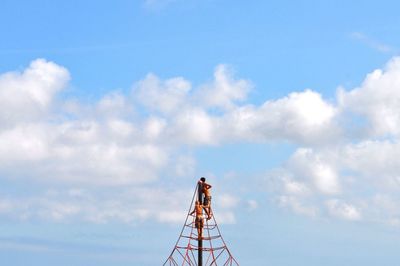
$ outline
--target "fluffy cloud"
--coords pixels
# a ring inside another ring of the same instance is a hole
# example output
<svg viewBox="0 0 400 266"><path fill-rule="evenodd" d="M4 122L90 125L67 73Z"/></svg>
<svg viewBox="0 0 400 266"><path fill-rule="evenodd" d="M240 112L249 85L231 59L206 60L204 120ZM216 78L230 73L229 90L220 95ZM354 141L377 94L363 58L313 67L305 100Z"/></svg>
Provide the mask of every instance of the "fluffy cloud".
<svg viewBox="0 0 400 266"><path fill-rule="evenodd" d="M29 198L15 199L11 197L2 197L0 208L3 214L24 219L45 218L56 221L62 221L77 217L95 222L118 220L129 222L139 220L154 219L161 222L176 222L177 217L183 217L172 210L182 210L177 204L182 195L168 195L165 189L154 190L155 182L161 176L186 176L194 173L195 161L190 155L180 152L183 145L209 145L218 141L215 123L219 118L209 114L207 110L210 105L199 102L191 93L191 83L179 77L163 81L151 74L135 84L131 95L125 95L118 92L112 92L102 97L99 101L89 104L84 104L76 100L59 98L57 94L68 86L69 74L65 68L42 59L37 59L23 72L6 73L0 76L0 100L5 108L0 109L0 173L3 178L24 180L28 183L40 182L43 186L60 183L68 185L74 184L98 191L105 187L139 186L143 189L129 195L138 198L137 204L125 204L128 198L121 198L117 192L110 196L113 200L103 199L93 192L91 197L79 198L60 193L33 196ZM205 94L217 94L221 101L211 105L224 107L244 98L240 91L247 86L244 81L236 81L221 67L216 68L216 81L209 87L201 86ZM221 207L221 221L234 222L234 216L225 200ZM161 207L166 201L170 202L168 208ZM165 199L173 197L173 201Z"/></svg>
<svg viewBox="0 0 400 266"><path fill-rule="evenodd" d="M58 93L68 86L69 74L65 68L42 59L36 60L24 71L7 73L0 76L0 102L4 108L0 109L0 175L9 179L18 179L45 184L59 183L91 189L136 187L121 195L117 192L105 198L94 192L78 204L77 195L58 193L54 198L44 195L20 200L4 197L0 202L0 213L9 213L13 206L32 206L33 214L19 209L20 217L48 217L53 220L63 220L78 216L97 223L115 220L130 222L152 219L161 222L173 222L183 208L177 200L169 201L168 212L158 208L167 198L183 199L184 192L171 195L166 188L155 189L165 178L191 176L195 172L196 160L190 153L195 147L248 142L256 143L291 142L297 148L280 170L271 173L276 203L297 213L312 216L324 215L352 221L367 220L396 224L400 219L400 209L394 207L400 200L396 195L400 187L398 154L399 116L400 59L394 58L384 70L377 70L368 75L362 85L352 90L339 89L336 100L327 100L319 93L310 89L292 93L280 99L268 100L259 106L246 102L247 96L252 87L249 81L236 78L225 65L216 66L212 82L195 86L180 76L164 80L151 73L133 85L132 93L110 92L95 103L84 104L76 100L59 97ZM241 202L250 209L257 208L257 202L236 198L226 194L214 202L222 209L220 214L226 222L235 222L233 208ZM127 203L127 195L138 198L136 203Z"/></svg>
<svg viewBox="0 0 400 266"><path fill-rule="evenodd" d="M388 45L381 42L373 39L365 34L361 32L353 32L351 35L351 37L355 39L376 50L383 53L387 53L394 52L394 49Z"/></svg>
<svg viewBox="0 0 400 266"><path fill-rule="evenodd" d="M397 141L383 140L368 141L353 143L347 143L337 147L313 148L299 148L279 171L271 172L267 179L274 179L276 198L281 205L294 211L308 216L325 215L341 219L356 221L362 220L397 225L394 221L400 220L400 208L398 208L400 201L399 193L400 189L399 166L399 145Z"/></svg>
<svg viewBox="0 0 400 266"><path fill-rule="evenodd" d="M226 133L239 140L245 140L258 142L263 141L289 140L295 143L320 143L331 140L340 134L335 122L336 108L327 102L323 100L320 94L310 90L306 90L303 92L296 92L292 93L286 97L273 101L268 101L259 107L248 105L238 108L225 116L223 127L231 129Z"/></svg>
<svg viewBox="0 0 400 266"><path fill-rule="evenodd" d="M130 99L126 96L116 92L106 95L97 102L91 105L86 105L76 102L57 100L57 93L66 87L69 76L68 71L54 63L40 59L32 62L28 68L21 73L7 73L0 76L0 101L4 102L3 107L0 111L1 126L0 135L0 173L11 178L29 178L52 181L59 181L105 185L116 185L147 182L157 179L158 172L168 163L169 152L167 147L156 142L157 136L162 128L162 122L153 118L145 119L134 119L133 105ZM56 103L64 108L51 108Z"/></svg>
<svg viewBox="0 0 400 266"><path fill-rule="evenodd" d="M339 201L339 200L335 199L331 199L326 202L326 204L328 208L330 214L337 217L348 220L359 220L361 219L361 215L360 213L355 206L345 203Z"/></svg>
<svg viewBox="0 0 400 266"><path fill-rule="evenodd" d="M384 69L378 69L367 75L361 86L347 92L343 89L339 90L338 99L342 109L360 115L368 120L369 136L399 135L400 131L400 58L396 57L391 60Z"/></svg>
<svg viewBox="0 0 400 266"><path fill-rule="evenodd" d="M0 104L2 107L0 113L0 129L8 126L12 126L18 123L26 121L31 121L42 118L50 108L55 95L65 87L69 79L69 74L66 69L51 62L48 62L43 59L37 59L31 63L29 67L21 73L17 72L11 72L0 75Z"/></svg>
<svg viewBox="0 0 400 266"><path fill-rule="evenodd" d="M212 84L208 84L203 86L197 96L201 99L204 105L208 107L215 107L223 109L231 109L235 107L235 102L245 101L248 93L252 87L250 82L242 79L236 81L233 77L232 71L225 65L220 65L216 67L214 74L214 80Z"/></svg>
<svg viewBox="0 0 400 266"><path fill-rule="evenodd" d="M268 178L274 180L274 190L277 194L275 198L281 205L294 211L305 215L314 216L318 215L353 221L361 220L384 223L398 226L400 219L399 206L400 200L398 193L400 188L399 167L399 138L400 122L399 118L400 72L400 58L393 58L384 69L377 69L367 75L361 86L348 91L342 88L338 90L337 106L333 106L335 114L335 122L340 129L339 139L331 139L322 145L311 145L297 148L281 169L269 173Z"/></svg>
<svg viewBox="0 0 400 266"><path fill-rule="evenodd" d="M322 194L330 195L340 193L340 187L337 173L329 161L324 158L322 154L316 154L310 149L300 148L295 152L287 163L287 167L296 173L296 179L303 180L309 184L316 191ZM289 191L296 193L304 192L306 188L303 183L298 183L291 181L289 181L285 184Z"/></svg>
<svg viewBox="0 0 400 266"><path fill-rule="evenodd" d="M101 190L86 189L82 188L60 189L53 189L32 197L12 198L11 197L0 200L0 217L21 221L28 220L58 222L70 222L75 221L97 223L107 223L111 222L136 224L147 221L156 221L162 223L176 223L181 224L188 211L188 203L193 195L191 189L173 189L158 187L135 186L135 187ZM221 223L235 223L235 218L234 211L235 206L228 204L223 200L214 204L218 210L217 220ZM224 194L223 198L233 198L236 202L239 200L228 194Z"/></svg>
<svg viewBox="0 0 400 266"><path fill-rule="evenodd" d="M151 110L159 111L164 114L168 114L172 112L177 112L181 108L185 106L186 102L186 98L191 88L191 84L183 78L175 78L169 79L165 81L161 81L158 77L153 74L149 74L145 79L139 82L134 87L134 92L140 103Z"/></svg>

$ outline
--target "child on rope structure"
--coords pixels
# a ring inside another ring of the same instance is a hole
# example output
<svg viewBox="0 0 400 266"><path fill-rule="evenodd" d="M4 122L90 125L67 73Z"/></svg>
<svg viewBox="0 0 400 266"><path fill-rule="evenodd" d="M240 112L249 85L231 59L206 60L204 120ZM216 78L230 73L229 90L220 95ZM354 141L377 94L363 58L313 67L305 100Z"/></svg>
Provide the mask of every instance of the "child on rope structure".
<svg viewBox="0 0 400 266"><path fill-rule="evenodd" d="M212 218L211 207L211 194L210 189L213 187L204 181L206 181L205 177L201 177L199 182L203 183L202 184L203 191L202 191L204 194L204 198L203 207L207 215L207 220L209 220Z"/></svg>
<svg viewBox="0 0 400 266"><path fill-rule="evenodd" d="M198 200L196 200L194 210L189 214L192 215L195 213L196 213L195 224L195 228L197 229L198 235L198 239L203 239L202 235L202 231L204 226L203 211L202 213L203 207Z"/></svg>

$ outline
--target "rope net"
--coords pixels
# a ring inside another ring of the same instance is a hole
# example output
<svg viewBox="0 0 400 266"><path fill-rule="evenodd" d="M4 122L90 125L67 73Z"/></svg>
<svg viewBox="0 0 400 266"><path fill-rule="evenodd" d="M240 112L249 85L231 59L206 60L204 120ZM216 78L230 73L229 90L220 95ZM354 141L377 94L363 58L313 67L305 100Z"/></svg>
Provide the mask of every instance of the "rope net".
<svg viewBox="0 0 400 266"><path fill-rule="evenodd" d="M195 226L195 222L196 214L189 214L193 209L194 203L198 190L199 186L197 186L182 230L173 250L168 258L162 266L199 266L198 259L198 251L202 252L202 266L234 266L239 265L235 259L234 259L226 245L218 226L211 208L210 206L210 212L212 215L211 219L207 220L203 210L203 215L204 225L202 231L202 246L199 248L199 238L197 230Z"/></svg>

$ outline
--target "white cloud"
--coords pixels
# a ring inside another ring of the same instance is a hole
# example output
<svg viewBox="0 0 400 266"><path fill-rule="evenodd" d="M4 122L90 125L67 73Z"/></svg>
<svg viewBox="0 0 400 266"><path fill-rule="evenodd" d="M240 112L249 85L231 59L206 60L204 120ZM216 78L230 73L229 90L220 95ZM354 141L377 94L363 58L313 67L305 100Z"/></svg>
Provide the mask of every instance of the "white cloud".
<svg viewBox="0 0 400 266"><path fill-rule="evenodd" d="M199 108L193 109L185 109L172 120L169 132L171 139L175 140L176 143L182 143L194 145L210 145L218 143L220 140L217 134L218 134L216 126L217 122L217 119L212 117L205 111Z"/></svg>
<svg viewBox="0 0 400 266"><path fill-rule="evenodd" d="M331 199L326 202L326 204L328 208L330 214L337 217L348 220L360 220L361 218L361 214L358 209L354 206L353 205L342 202L336 199Z"/></svg>
<svg viewBox="0 0 400 266"><path fill-rule="evenodd" d="M146 221L153 220L163 223L183 224L188 211L188 205L193 195L191 189L184 188L174 189L158 187L139 186L141 187L133 187L103 190L75 188L67 190L55 190L32 197L12 198L8 198L0 199L0 217L23 221L26 220L47 221L61 223L76 221L81 222L104 223L129 223L134 224ZM220 223L235 223L235 218L234 210L237 206L217 204L218 212L214 214ZM223 197L233 199L233 196L227 194Z"/></svg>
<svg viewBox="0 0 400 266"><path fill-rule="evenodd" d="M337 173L335 171L334 167L332 167L328 161L323 158L321 154L315 154L312 149L300 148L293 154L288 163L287 167L293 171L299 179L307 180L319 193L326 194L336 194L340 192L340 187ZM300 189L304 190L306 189L304 185L301 185Z"/></svg>
<svg viewBox="0 0 400 266"><path fill-rule="evenodd" d="M289 194L303 195L307 195L309 192L309 188L304 184L306 183L295 181L290 179L284 178L283 181L284 186L284 190Z"/></svg>
<svg viewBox="0 0 400 266"><path fill-rule="evenodd" d="M287 196L283 195L285 196L280 196L278 199L278 204L283 207L288 208L294 212L298 214L299 214L311 217L315 217L319 214L319 209L316 207L312 205L308 205L304 203L297 198L292 196Z"/></svg>
<svg viewBox="0 0 400 266"><path fill-rule="evenodd" d="M335 107L323 100L320 94L310 90L305 90L304 92L292 93L288 96L274 101L267 101L261 107L256 107L249 105L238 108L226 115L223 127L228 128L227 133L238 139L242 139L254 141L291 140L289 141L304 143L319 143L329 141L340 134L335 122L336 111Z"/></svg>
<svg viewBox="0 0 400 266"><path fill-rule="evenodd" d="M0 169L4 167L8 167L7 165L11 163L20 162L33 161L33 162L42 160L48 158L49 154L48 137L50 137L47 126L42 124L26 124L7 130L0 131L0 160L2 163L3 167L0 166Z"/></svg>
<svg viewBox="0 0 400 266"><path fill-rule="evenodd" d="M77 121L75 122L68 122L58 125L41 124L21 126L1 133L0 146L0 159L2 163L0 171L7 172L7 176L30 177L52 180L52 181L61 180L68 182L115 185L127 183L147 182L156 179L157 171L167 164L167 151L161 147L151 143L130 140L131 136L126 134L131 132L129 125L117 120L107 125L94 121ZM114 133L116 125L120 128ZM105 134L111 128L112 133ZM27 169L27 165L32 166Z"/></svg>
<svg viewBox="0 0 400 266"><path fill-rule="evenodd" d="M0 109L0 117L8 119L0 132L0 173L10 179L19 178L31 182L75 184L89 188L98 187L118 187L136 185L144 188L134 194L139 204L126 204L123 198L115 194L116 200L106 200L92 196L81 198L82 192L65 195L51 194L24 199L8 199L8 206L29 206L29 208L17 208L13 211L22 219L47 219L58 221L73 219L82 219L94 222L106 222L112 220L131 222L152 219L162 222L176 222L183 207L174 200L165 208L160 208L167 197L164 190L153 191L155 181L159 180L160 175L188 176L194 174L195 160L180 150L187 145L215 145L234 140L255 141L254 132L265 127L260 139L302 139L294 133L279 136L279 130L292 124L294 130L301 126L310 131L329 125L335 111L316 93L309 91L291 94L287 98L267 103L261 107L239 106L246 98L251 86L248 81L234 78L225 65L221 65L216 68L213 82L197 87L193 94L191 83L180 76L163 81L151 74L135 84L132 97L116 91L109 93L96 102L89 104L84 104L76 100L57 98L57 93L68 85L69 74L67 70L53 63L41 59L35 61L22 73L10 73L2 75L0 83L1 100L6 103L18 93L23 101L11 102L7 109ZM234 212L241 199L225 194L215 200L217 208L221 209L218 220L231 223L235 221ZM248 116L257 122L245 121L246 130L233 118L244 110L251 110ZM10 120L6 117L13 108L23 115ZM281 116L272 126L273 133L269 135L269 123L277 113ZM316 103L315 111L306 105ZM4 204L2 210L8 212L9 208ZM307 118L305 126L300 122ZM217 113L210 109L219 108ZM174 195L177 200L183 197ZM251 201L250 208L256 205Z"/></svg>
<svg viewBox="0 0 400 266"><path fill-rule="evenodd" d="M240 201L240 199L232 195L228 194L219 194L216 201L216 205L219 207L224 208L236 208L238 205Z"/></svg>
<svg viewBox="0 0 400 266"><path fill-rule="evenodd" d="M233 212L231 211L219 211L217 217L214 219L216 219L218 224L235 224L236 222L236 218Z"/></svg>
<svg viewBox="0 0 400 266"><path fill-rule="evenodd" d="M103 118L114 117L125 117L132 113L133 111L133 107L128 101L125 96L118 92L111 92L106 95L100 99L96 106L96 110L94 110L97 114Z"/></svg>
<svg viewBox="0 0 400 266"><path fill-rule="evenodd" d="M187 95L191 88L191 84L183 78L179 77L169 79L165 81L161 81L158 77L153 74L149 74L146 78L135 85L133 91L135 95L142 104L146 107L160 112L166 114L179 111L186 103L186 99Z"/></svg>
<svg viewBox="0 0 400 266"><path fill-rule="evenodd" d="M389 61L384 70L378 69L367 75L361 86L349 91L339 90L338 95L338 99L342 109L345 111L350 111L365 117L369 122L370 135L375 136L395 135L398 136L400 132L400 58L396 57Z"/></svg>
<svg viewBox="0 0 400 266"><path fill-rule="evenodd" d="M247 97L247 95L250 90L252 86L250 82L242 79L236 81L233 77L232 71L225 65L218 65L215 70L214 75L214 79L213 83L203 86L200 91L198 96L203 100L205 106L212 107L218 107L224 109L231 109L235 107L235 102L244 101Z"/></svg>
<svg viewBox="0 0 400 266"><path fill-rule="evenodd" d="M376 141L363 141L356 143L347 143L340 146L333 147L298 149L281 170L272 173L278 185L273 185L277 197L281 202L281 206L291 209L297 213L310 214L302 211L302 206L308 206L315 209L321 216L325 213L332 217L348 220L364 220L389 224L394 224L395 219L400 219L400 208L396 207L400 204L400 198L398 194L400 190L399 161L399 142L384 140Z"/></svg>
<svg viewBox="0 0 400 266"><path fill-rule="evenodd" d="M17 72L10 72L0 75L0 103L1 107L0 114L0 130L5 127L12 126L19 122L36 120L41 118L49 109L54 99L55 94L64 88L69 78L69 72L64 68L59 66L54 63L46 61L43 59L38 59L31 62L30 66L21 73Z"/></svg>
<svg viewBox="0 0 400 266"><path fill-rule="evenodd" d="M315 214L353 221L360 220L396 225L400 218L400 209L396 207L400 202L398 194L400 188L399 159L400 105L400 58L392 58L384 69L377 69L367 75L361 86L348 91L340 88L337 95L337 106L331 105L321 117L326 119L316 119L311 116L313 112L309 112L307 116L313 121L327 121L328 129L316 132L316 138L327 137L325 141L319 144L315 141L311 143L296 141L304 147L297 148L280 170L271 172L268 177L273 176L274 182L268 182L269 186L276 192L275 197L281 205L294 211L309 216ZM335 134L329 134L330 129L337 130ZM304 124L311 124L304 118Z"/></svg>
<svg viewBox="0 0 400 266"><path fill-rule="evenodd" d="M380 141L374 140L376 141L363 141L356 144L350 144L344 147L341 153L342 167L358 174L357 176L370 183L375 187L389 190L396 190L400 189L400 158L400 145L398 141L384 140Z"/></svg>
<svg viewBox="0 0 400 266"><path fill-rule="evenodd" d="M364 43L374 49L380 52L386 53L393 52L393 48L388 45L378 41L371 38L365 34L360 32L353 32L352 34L351 32L351 37Z"/></svg>
<svg viewBox="0 0 400 266"><path fill-rule="evenodd" d="M105 185L112 185L148 182L157 178L158 171L168 163L168 149L164 145L156 143L157 136L162 128L162 123L155 124L156 119L133 120L133 105L129 98L115 91L101 98L98 102L91 105L84 105L78 102L71 102L67 99L64 105L61 99L57 101L66 109L50 108L56 103L56 93L66 87L70 75L67 70L53 63L40 59L32 62L28 68L21 73L7 73L0 76L0 101L4 102L3 107L0 111L1 128L0 133L0 173L11 178L29 178L53 181L61 181Z"/></svg>
<svg viewBox="0 0 400 266"><path fill-rule="evenodd" d="M186 154L187 155L180 155L176 160L175 168L175 172L176 176L180 177L191 176L195 176L194 173L196 164L196 160L191 156Z"/></svg>
<svg viewBox="0 0 400 266"><path fill-rule="evenodd" d="M179 212L188 207L175 200L170 201L166 189L153 190L157 181L174 176L192 176L196 171L196 159L192 152L195 147L247 142L260 143L281 141L290 142L298 146L279 172L275 172L275 198L279 204L298 213L310 216L326 215L340 219L377 221L394 224L400 217L400 210L390 207L400 202L396 194L400 188L399 164L400 100L400 59L394 57L384 70L376 70L367 76L361 86L349 91L338 90L337 101L324 99L321 94L310 89L292 93L280 99L268 100L258 107L245 101L252 84L247 80L235 78L223 64L217 67L211 82L194 86L184 78L178 77L162 80L153 74L134 84L131 96L116 91L109 93L96 102L84 104L76 100L59 98L57 93L68 86L69 73L65 68L42 59L36 60L23 72L10 72L0 76L0 103L5 107L0 109L0 174L10 179L17 178L43 184L59 183L90 188L138 186L134 196L139 198L135 204L125 203L125 196L118 195L116 200L98 198L94 195L79 202L75 199L80 193L64 195L49 202L50 194L21 200L5 199L0 202L0 213L9 213L13 206L32 206L31 210L18 209L19 217L42 217L63 221L73 217L96 222L118 221L133 222L151 219L163 222L178 221ZM225 195L214 201L221 210L221 220L235 222L234 211L236 205L247 206L251 209L257 207L257 203ZM171 196L182 200L184 192L178 192L183 194ZM168 201L167 211L160 207ZM388 195L385 200L376 195Z"/></svg>
<svg viewBox="0 0 400 266"><path fill-rule="evenodd" d="M155 117L151 117L145 122L144 127L144 135L151 140L157 140L162 134L166 127L166 120L161 118Z"/></svg>

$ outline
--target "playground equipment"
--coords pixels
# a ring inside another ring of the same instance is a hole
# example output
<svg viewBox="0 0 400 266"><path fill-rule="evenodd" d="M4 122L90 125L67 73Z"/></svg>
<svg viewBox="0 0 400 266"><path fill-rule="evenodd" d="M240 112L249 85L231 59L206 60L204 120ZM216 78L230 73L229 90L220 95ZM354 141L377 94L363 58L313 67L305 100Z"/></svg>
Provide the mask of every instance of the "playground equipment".
<svg viewBox="0 0 400 266"><path fill-rule="evenodd" d="M194 207L194 204L196 197L200 204L203 204L204 200L203 189L203 183L199 181L196 187L187 216L179 237L170 255L163 265L164 266L219 266L235 266L239 264L233 257L226 245L216 221L211 206L209 210L212 218L207 220L203 213L203 218L202 237L199 237L195 222L196 214L190 214Z"/></svg>

